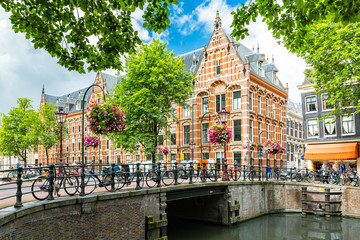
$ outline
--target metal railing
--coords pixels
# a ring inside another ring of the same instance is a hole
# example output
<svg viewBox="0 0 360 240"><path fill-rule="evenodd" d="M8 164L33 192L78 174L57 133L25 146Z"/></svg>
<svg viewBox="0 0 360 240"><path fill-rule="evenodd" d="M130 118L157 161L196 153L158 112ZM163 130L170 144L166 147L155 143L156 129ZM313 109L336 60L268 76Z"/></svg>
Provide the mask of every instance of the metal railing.
<svg viewBox="0 0 360 240"><path fill-rule="evenodd" d="M36 199L41 200L46 199L51 200L64 194L70 196L79 194L83 191L86 194L103 191L115 192L124 189L139 189L184 184L192 184L209 182L228 181L282 181L315 182L359 186L359 177L355 171L350 171L342 173L335 171L329 171L287 168L271 167L267 166L227 164L227 176L224 176L223 166L216 163L211 164L205 163L201 164L185 163L176 163L166 164L158 163L154 164L148 163L112 164L86 164L84 170L84 185L81 185L81 171L79 165L55 165L23 168L19 167L15 169L0 170L0 176L3 176L0 185L0 207L10 206L21 207L23 202Z"/></svg>

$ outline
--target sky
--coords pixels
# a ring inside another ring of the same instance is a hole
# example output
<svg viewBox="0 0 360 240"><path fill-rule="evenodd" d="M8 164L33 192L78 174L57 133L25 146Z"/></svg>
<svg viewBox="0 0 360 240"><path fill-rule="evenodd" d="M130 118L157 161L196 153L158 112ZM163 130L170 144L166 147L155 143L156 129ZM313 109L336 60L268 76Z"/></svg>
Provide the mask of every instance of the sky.
<svg viewBox="0 0 360 240"><path fill-rule="evenodd" d="M44 86L46 94L60 96L90 85L95 81L96 72L91 72L84 75L67 69L57 64L57 59L50 56L44 49L34 49L31 40L26 39L24 34L20 33L15 34L9 19L10 14L0 7L0 113L8 113L11 107L16 106L17 97L26 97L32 99L33 108L37 109L40 103L42 86ZM180 0L178 5L174 5L170 9L171 24L169 29L160 34L149 32L142 27L142 10L137 10L133 15L132 24L139 33L139 37L146 43L155 38L167 43L168 50L180 55L193 50L201 48L209 42L214 26L214 22L217 9L219 12L223 29L229 34L233 31L230 27L232 20L231 12L241 7L241 0L200 0L184 1ZM277 75L283 84L289 83L289 99L295 102L300 102L300 94L296 86L301 84L304 79L304 72L306 65L304 60L289 52L273 38L271 32L267 30L267 25L258 18L256 22L248 25L250 36L240 41L247 47L256 49L259 43L260 52L265 54L271 62L273 54L275 63L279 71ZM115 70L106 70L111 74L115 74Z"/></svg>

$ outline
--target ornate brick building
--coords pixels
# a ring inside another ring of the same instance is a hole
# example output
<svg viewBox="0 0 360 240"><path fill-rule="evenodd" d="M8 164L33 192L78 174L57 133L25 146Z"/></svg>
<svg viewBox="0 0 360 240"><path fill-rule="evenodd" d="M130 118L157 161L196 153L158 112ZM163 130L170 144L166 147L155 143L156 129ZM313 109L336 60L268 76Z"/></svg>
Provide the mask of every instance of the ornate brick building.
<svg viewBox="0 0 360 240"><path fill-rule="evenodd" d="M278 71L274 64L267 61L264 55L249 49L240 42L236 42L223 31L219 14L217 13L214 26L214 30L208 44L203 48L181 55L185 65L184 70L189 70L197 74L194 80L195 91L188 103L193 107L189 109L183 109L179 106L175 106L179 122L170 124L171 138L163 143L170 147L170 153L167 160L175 161L190 160L191 156L190 142L194 141L195 145L194 154L194 160L209 159L222 163L224 155L224 146L208 144L206 130L217 120L207 112L218 112L224 107L231 113L227 125L232 129L233 137L227 148L227 158L229 163L249 164L250 157L254 159L254 164L258 164L258 154L264 141L269 138L275 138L286 148L285 123L287 93L276 75ZM79 161L81 156L80 132L81 118L81 112L79 108L84 89L64 96L58 97L43 94L42 101L56 103L57 99L62 99L69 107L70 113L67 120L70 133L68 139L64 140L64 151L69 162ZM112 149L112 142L103 137L101 148L91 149L85 154L88 160L107 162L133 162L146 160L145 154L139 149L138 153L130 155L118 149ZM105 91L111 93L110 89L121 81L121 78L98 72L95 82L105 87ZM284 160L283 167L286 162L286 152L276 156L278 166ZM90 94L86 101L90 98L97 98L98 89ZM44 161L44 155L41 146L39 152L40 161ZM52 159L56 158L55 147L51 153ZM274 156L269 156L271 165L273 165Z"/></svg>

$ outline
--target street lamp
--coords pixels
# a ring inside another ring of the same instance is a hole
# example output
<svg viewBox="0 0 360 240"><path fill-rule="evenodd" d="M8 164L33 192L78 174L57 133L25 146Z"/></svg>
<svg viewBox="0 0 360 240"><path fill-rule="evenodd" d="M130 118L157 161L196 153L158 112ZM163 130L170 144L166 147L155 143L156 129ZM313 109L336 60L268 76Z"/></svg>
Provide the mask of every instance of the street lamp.
<svg viewBox="0 0 360 240"><path fill-rule="evenodd" d="M223 169L224 173L223 176L223 180L225 181L229 181L229 178L227 170L227 165L226 148L226 140L224 143L224 152ZM218 115L220 119L221 123L225 125L229 118L230 114L230 112L226 111L225 107L223 107L221 111L218 112Z"/></svg>
<svg viewBox="0 0 360 240"><path fill-rule="evenodd" d="M58 122L60 125L60 151L59 162L62 163L63 161L62 141L62 138L63 124L66 120L68 113L64 111L64 110L63 106L59 106L61 104L60 101L57 101L58 104L57 104L59 107L57 112L55 112L56 117Z"/></svg>

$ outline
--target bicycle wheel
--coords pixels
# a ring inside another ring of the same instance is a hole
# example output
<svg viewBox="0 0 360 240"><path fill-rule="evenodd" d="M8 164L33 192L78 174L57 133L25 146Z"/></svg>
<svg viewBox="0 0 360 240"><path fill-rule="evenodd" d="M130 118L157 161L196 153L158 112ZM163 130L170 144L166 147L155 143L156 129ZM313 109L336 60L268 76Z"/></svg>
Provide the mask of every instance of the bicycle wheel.
<svg viewBox="0 0 360 240"><path fill-rule="evenodd" d="M166 170L168 171L163 172L162 177L162 181L165 186L168 186L173 184L175 180L174 178L174 174L173 171L172 171Z"/></svg>
<svg viewBox="0 0 360 240"><path fill-rule="evenodd" d="M68 195L72 196L75 195L78 190L79 186L79 182L77 177L73 176L66 176L65 178L64 176L63 183L64 190Z"/></svg>
<svg viewBox="0 0 360 240"><path fill-rule="evenodd" d="M139 184L140 188L143 188L144 184L144 175L141 171L139 174L139 182L140 180ZM135 183L135 188L137 184L137 174L135 173L136 174L132 175L130 182L131 183L135 182L133 183Z"/></svg>
<svg viewBox="0 0 360 240"><path fill-rule="evenodd" d="M154 187L155 187L156 183L157 185L158 179L157 174L154 172L148 172L146 175L146 185L151 188Z"/></svg>
<svg viewBox="0 0 360 240"><path fill-rule="evenodd" d="M49 193L49 182L47 178L45 177L39 177L32 183L31 190L32 194L35 199L40 200L44 200L48 197Z"/></svg>
<svg viewBox="0 0 360 240"><path fill-rule="evenodd" d="M118 190L119 190L124 187L124 186L126 182L126 173L121 172L117 172L116 174L115 172L115 179L114 177L115 183L115 189ZM111 188L111 184L110 187ZM111 189L109 190L111 191Z"/></svg>
<svg viewBox="0 0 360 240"><path fill-rule="evenodd" d="M178 183L182 183L185 179L188 179L188 177L185 171L183 170L178 170L177 175L178 179L177 180Z"/></svg>
<svg viewBox="0 0 360 240"><path fill-rule="evenodd" d="M211 180L209 181L213 181L213 183L216 179L216 175L214 171L212 170L208 170L207 173L207 177Z"/></svg>
<svg viewBox="0 0 360 240"><path fill-rule="evenodd" d="M84 182L85 188L85 195L90 194L95 190L96 186L96 179L91 175L87 175L89 176L85 176ZM80 189L81 188L77 189L80 190Z"/></svg>

